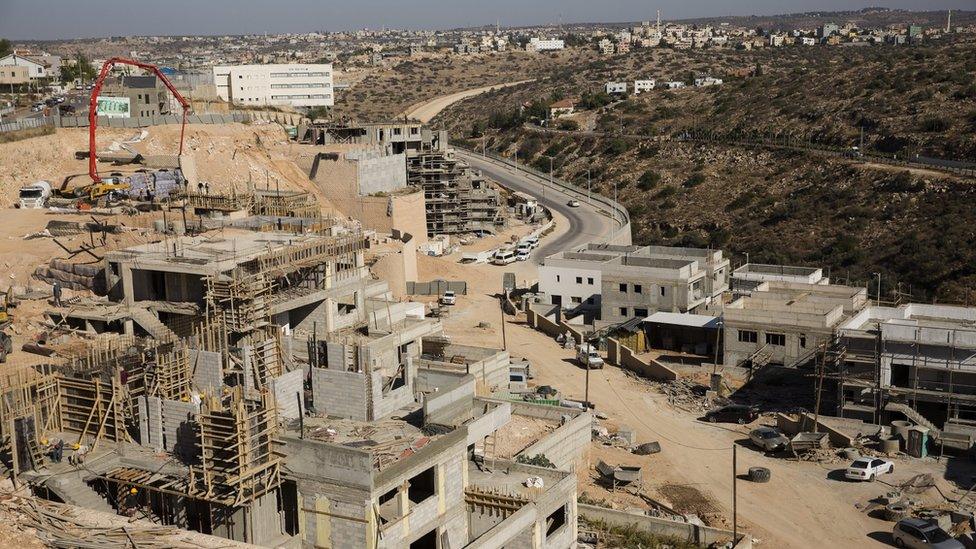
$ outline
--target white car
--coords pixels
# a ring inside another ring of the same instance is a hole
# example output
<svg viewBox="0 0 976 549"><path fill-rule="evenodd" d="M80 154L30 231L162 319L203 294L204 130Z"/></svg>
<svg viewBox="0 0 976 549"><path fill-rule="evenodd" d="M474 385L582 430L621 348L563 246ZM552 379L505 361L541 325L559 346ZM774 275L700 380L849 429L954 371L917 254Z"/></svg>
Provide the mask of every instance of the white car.
<svg viewBox="0 0 976 549"><path fill-rule="evenodd" d="M456 305L456 293L453 291L445 291L440 297L440 303L443 305Z"/></svg>
<svg viewBox="0 0 976 549"><path fill-rule="evenodd" d="M540 243L539 238L537 237L527 237L529 238L525 238L522 242L528 244L530 247L530 249L534 249L538 247Z"/></svg>
<svg viewBox="0 0 976 549"><path fill-rule="evenodd" d="M884 459L867 457L862 457L853 461L851 465L846 470L845 475L846 479L864 481L862 480L874 481L879 475L893 473L894 467L893 462Z"/></svg>
<svg viewBox="0 0 976 549"><path fill-rule="evenodd" d="M577 200L571 200L566 204L569 206L574 208L579 207L580 207L581 203Z"/></svg>

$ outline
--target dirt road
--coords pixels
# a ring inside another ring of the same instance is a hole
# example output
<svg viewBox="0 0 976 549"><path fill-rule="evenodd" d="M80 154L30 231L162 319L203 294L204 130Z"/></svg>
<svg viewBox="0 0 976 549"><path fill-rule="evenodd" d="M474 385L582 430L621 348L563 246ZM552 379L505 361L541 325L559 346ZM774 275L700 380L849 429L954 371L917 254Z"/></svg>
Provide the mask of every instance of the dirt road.
<svg viewBox="0 0 976 549"><path fill-rule="evenodd" d="M468 90L438 97L420 104L412 106L401 115L411 119L416 119L424 123L428 123L440 112L452 104L494 89L499 89L533 81L533 79L525 80L482 87Z"/></svg>

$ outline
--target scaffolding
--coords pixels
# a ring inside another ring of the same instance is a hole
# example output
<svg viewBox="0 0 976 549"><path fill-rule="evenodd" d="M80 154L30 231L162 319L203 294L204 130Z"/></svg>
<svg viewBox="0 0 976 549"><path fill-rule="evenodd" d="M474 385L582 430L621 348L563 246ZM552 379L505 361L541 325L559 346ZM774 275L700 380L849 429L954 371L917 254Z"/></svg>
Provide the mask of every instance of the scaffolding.
<svg viewBox="0 0 976 549"><path fill-rule="evenodd" d="M201 464L190 468L189 494L211 501L233 506L245 505L280 485L280 454L277 449L277 420L273 398L265 391L259 398L247 398L239 387L222 397L208 395L204 400L198 420L200 427Z"/></svg>

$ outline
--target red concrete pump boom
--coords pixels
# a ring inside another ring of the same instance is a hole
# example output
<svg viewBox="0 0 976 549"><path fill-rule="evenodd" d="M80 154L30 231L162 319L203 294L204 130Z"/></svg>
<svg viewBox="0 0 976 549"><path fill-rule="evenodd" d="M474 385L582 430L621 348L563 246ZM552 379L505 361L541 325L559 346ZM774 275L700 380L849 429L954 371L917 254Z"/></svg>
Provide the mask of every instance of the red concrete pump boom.
<svg viewBox="0 0 976 549"><path fill-rule="evenodd" d="M89 174L93 182L97 183L102 181L97 172L96 143L97 115L97 100L106 77L110 70L117 64L123 64L135 66L147 70L151 70L165 85L182 106L183 110L179 154L182 154L185 129L188 112L190 108L190 104L158 68L154 65L120 57L115 57L105 61L93 87L90 99L89 116Z"/></svg>

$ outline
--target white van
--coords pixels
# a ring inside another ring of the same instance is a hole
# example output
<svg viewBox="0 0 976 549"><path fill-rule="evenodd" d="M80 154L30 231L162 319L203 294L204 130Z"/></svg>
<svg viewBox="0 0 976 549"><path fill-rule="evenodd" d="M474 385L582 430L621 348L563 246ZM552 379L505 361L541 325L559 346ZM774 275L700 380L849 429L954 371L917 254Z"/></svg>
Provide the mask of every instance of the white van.
<svg viewBox="0 0 976 549"><path fill-rule="evenodd" d="M516 260L521 261L526 261L529 259L530 255L532 249L530 244L523 242L518 245L515 250L516 256Z"/></svg>
<svg viewBox="0 0 976 549"><path fill-rule="evenodd" d="M531 249L534 249L538 247L540 242L538 237L532 236L534 237L528 237L521 241L529 245Z"/></svg>
<svg viewBox="0 0 976 549"><path fill-rule="evenodd" d="M516 254L513 250L510 249L506 250L499 250L495 255L492 261L493 265L507 265L512 263L516 261Z"/></svg>
<svg viewBox="0 0 976 549"><path fill-rule="evenodd" d="M581 365L588 369L602 369L605 364L596 347L587 343L581 343L577 350L577 360Z"/></svg>

